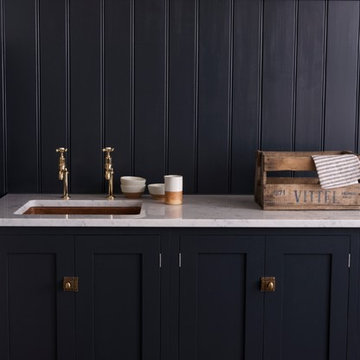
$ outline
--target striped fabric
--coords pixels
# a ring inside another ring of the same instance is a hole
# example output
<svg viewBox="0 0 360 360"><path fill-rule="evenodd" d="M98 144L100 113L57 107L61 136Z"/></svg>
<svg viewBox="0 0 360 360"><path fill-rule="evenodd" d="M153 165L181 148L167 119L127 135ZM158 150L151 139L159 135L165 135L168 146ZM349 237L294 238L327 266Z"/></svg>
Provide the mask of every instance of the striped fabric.
<svg viewBox="0 0 360 360"><path fill-rule="evenodd" d="M320 182L321 188L326 189L330 189L352 185L357 184L360 177L360 163L359 159L356 155L352 154L345 154L343 155L313 155L312 157L314 161Z"/></svg>

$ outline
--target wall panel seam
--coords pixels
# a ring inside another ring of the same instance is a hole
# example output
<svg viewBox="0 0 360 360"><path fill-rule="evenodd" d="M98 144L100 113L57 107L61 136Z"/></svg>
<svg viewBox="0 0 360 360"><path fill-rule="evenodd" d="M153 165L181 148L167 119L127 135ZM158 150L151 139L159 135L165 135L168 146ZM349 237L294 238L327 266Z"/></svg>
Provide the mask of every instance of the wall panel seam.
<svg viewBox="0 0 360 360"><path fill-rule="evenodd" d="M70 0L65 0L65 24L64 22L65 30L65 143L65 147L70 150L67 156L67 165L71 175L71 149L70 149L71 143L71 90L70 67ZM71 193L71 181L69 181L69 190Z"/></svg>
<svg viewBox="0 0 360 360"><path fill-rule="evenodd" d="M357 67L356 88L356 100L355 121L355 147L354 151L358 153L359 151L359 83L360 79L359 78L359 71L360 61L359 57L360 51L360 15L359 6L358 8L358 28L357 55Z"/></svg>
<svg viewBox="0 0 360 360"><path fill-rule="evenodd" d="M198 157L199 153L199 100L199 26L200 16L199 12L200 0L195 0L195 20L194 43L194 152L194 192L197 193L198 191L198 165L199 161Z"/></svg>
<svg viewBox="0 0 360 360"><path fill-rule="evenodd" d="M164 0L164 66L165 64L164 73L164 170L167 175L169 172L169 66L170 36L169 32L170 22L170 0Z"/></svg>
<svg viewBox="0 0 360 360"><path fill-rule="evenodd" d="M325 5L324 14L324 26L323 49L323 72L322 95L322 119L321 123L322 127L321 136L321 149L325 151L325 142L326 120L326 97L327 75L327 54L328 32L328 20L329 4L329 0L325 0L324 7Z"/></svg>
<svg viewBox="0 0 360 360"><path fill-rule="evenodd" d="M294 152L296 149L296 118L297 96L297 87L298 65L298 50L299 16L299 1L301 0L296 0L294 7L294 38L293 55L294 59L293 60L293 80L292 109L292 115L291 130L292 132L291 147Z"/></svg>
<svg viewBox="0 0 360 360"><path fill-rule="evenodd" d="M35 27L34 31L35 35L35 111L36 135L37 147L36 151L37 155L37 192L42 193L42 150L41 127L41 75L40 42L40 0L35 0L34 8L35 12Z"/></svg>
<svg viewBox="0 0 360 360"><path fill-rule="evenodd" d="M264 0L259 0L259 33L258 56L258 94L257 105L258 109L257 120L257 129L258 135L257 142L257 148L262 150L262 145L263 133L262 135L263 128L262 122L263 99L263 68L264 38Z"/></svg>
<svg viewBox="0 0 360 360"><path fill-rule="evenodd" d="M135 80L134 75L135 53L134 39L135 33L135 28L134 30L135 22L135 0L130 0L130 10L129 14L130 18L130 60L129 58L130 64L130 124L130 169L131 175L134 175L135 170L135 102L134 95L135 97L134 88L134 82Z"/></svg>
<svg viewBox="0 0 360 360"><path fill-rule="evenodd" d="M7 182L7 120L6 101L7 103L6 94L6 48L5 43L6 45L5 20L5 0L1 0L1 75L2 85L1 83L2 89L2 115L3 121L2 126L3 152L2 157L3 155L3 189L0 190L4 193L7 193L7 187L8 189Z"/></svg>
<svg viewBox="0 0 360 360"><path fill-rule="evenodd" d="M228 172L228 193L231 193L232 189L232 157L233 143L232 139L233 133L233 98L234 86L233 82L234 74L234 0L229 0L229 53L228 86L228 146L227 150L228 154L228 162L227 166Z"/></svg>
<svg viewBox="0 0 360 360"><path fill-rule="evenodd" d="M105 98L105 38L104 40L105 32L105 0L99 0L99 6L100 4L99 13L99 43L100 49L99 53L100 57L99 61L100 69L100 97L99 101L100 111L100 129L99 127L100 135L100 147L99 151L106 146L112 146L112 144L107 144L106 142L107 140L105 136L106 127L105 120L105 108L104 104ZM105 185L105 181L104 176L101 176L101 184L102 190L104 193ZM101 169L104 165L104 158L102 155L101 160Z"/></svg>

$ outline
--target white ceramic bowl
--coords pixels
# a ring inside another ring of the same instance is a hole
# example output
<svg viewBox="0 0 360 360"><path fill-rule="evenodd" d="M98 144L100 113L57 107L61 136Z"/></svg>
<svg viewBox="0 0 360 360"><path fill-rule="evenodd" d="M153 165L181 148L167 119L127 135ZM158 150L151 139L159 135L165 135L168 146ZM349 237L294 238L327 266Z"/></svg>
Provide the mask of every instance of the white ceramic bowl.
<svg viewBox="0 0 360 360"><path fill-rule="evenodd" d="M140 198L143 193L145 189L145 185L143 185L139 184L141 185L121 185L121 189L125 197L133 199Z"/></svg>
<svg viewBox="0 0 360 360"><path fill-rule="evenodd" d="M139 192L143 193L145 189L145 185L139 184L141 185L123 185L122 183L121 188L122 192L125 193L139 193Z"/></svg>
<svg viewBox="0 0 360 360"><path fill-rule="evenodd" d="M145 186L146 180L145 178L132 176L123 176L120 178L121 184L122 185L126 185L132 186L137 185L141 185Z"/></svg>
<svg viewBox="0 0 360 360"><path fill-rule="evenodd" d="M148 190L151 195L165 195L165 190L164 183L157 183L153 184L149 184L148 186Z"/></svg>

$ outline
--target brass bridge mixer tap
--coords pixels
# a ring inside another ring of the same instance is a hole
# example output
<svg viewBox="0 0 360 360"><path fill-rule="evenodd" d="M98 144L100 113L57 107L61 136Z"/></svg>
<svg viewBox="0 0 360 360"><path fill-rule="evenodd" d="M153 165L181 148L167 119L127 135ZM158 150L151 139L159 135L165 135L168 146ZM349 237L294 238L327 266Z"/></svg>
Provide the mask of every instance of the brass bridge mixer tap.
<svg viewBox="0 0 360 360"><path fill-rule="evenodd" d="M112 159L110 154L114 151L114 148L108 147L106 147L101 150L105 153L106 153L105 158L105 179L108 180L108 193L107 198L108 200L112 200L114 199L113 188L113 184L114 170L112 166Z"/></svg>
<svg viewBox="0 0 360 360"><path fill-rule="evenodd" d="M68 178L69 172L67 168L66 167L66 160L64 154L68 150L65 148L61 147L57 149L56 148L56 152L60 153L59 162L59 168L58 177L60 181L63 181L63 194L62 198L66 200L70 199L70 197L68 193Z"/></svg>

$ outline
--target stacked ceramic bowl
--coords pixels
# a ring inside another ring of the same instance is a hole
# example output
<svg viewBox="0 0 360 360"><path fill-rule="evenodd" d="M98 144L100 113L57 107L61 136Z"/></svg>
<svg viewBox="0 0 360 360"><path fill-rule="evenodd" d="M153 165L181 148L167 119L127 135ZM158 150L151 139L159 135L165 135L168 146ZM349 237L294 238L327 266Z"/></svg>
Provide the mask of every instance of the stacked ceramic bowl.
<svg viewBox="0 0 360 360"><path fill-rule="evenodd" d="M148 186L148 190L151 196L154 200L158 200L163 201L165 200L165 192L164 183L156 183L154 184L149 184Z"/></svg>
<svg viewBox="0 0 360 360"><path fill-rule="evenodd" d="M141 197L145 189L146 183L146 179L141 177L129 176L124 176L120 178L121 184L121 190L124 195L128 198L132 198L132 199Z"/></svg>

